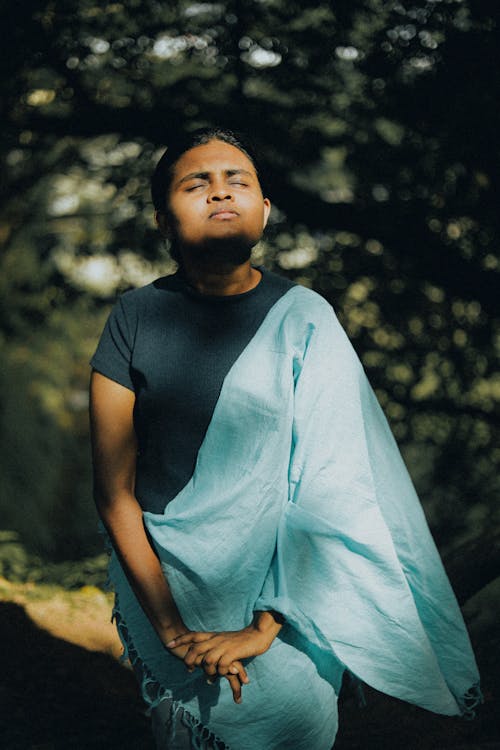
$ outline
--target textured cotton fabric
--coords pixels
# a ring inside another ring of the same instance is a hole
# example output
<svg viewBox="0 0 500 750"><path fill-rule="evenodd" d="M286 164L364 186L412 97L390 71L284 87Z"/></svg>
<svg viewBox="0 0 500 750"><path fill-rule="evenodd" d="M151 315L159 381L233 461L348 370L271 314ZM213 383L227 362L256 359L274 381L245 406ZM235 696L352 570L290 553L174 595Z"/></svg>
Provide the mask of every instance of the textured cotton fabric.
<svg viewBox="0 0 500 750"><path fill-rule="evenodd" d="M135 494L143 509L162 513L168 501L177 495L193 474L198 452L218 399L224 378L244 348L255 334L272 305L293 286L292 282L261 268L262 278L257 286L243 294L224 296L203 295L188 285L180 272L123 294L109 316L97 349L91 361L93 368L135 392L134 424L138 445Z"/></svg>
<svg viewBox="0 0 500 750"><path fill-rule="evenodd" d="M115 556L109 571L118 594L118 616L125 642L145 667L144 691L153 702L165 694L213 738L233 750L330 750L337 728L336 699L344 666L372 687L447 716L463 712L477 693L478 673L464 624L400 454L359 361L329 305L315 293L298 286L289 290L275 303L226 376L190 480L161 513L144 513L144 519L185 624L192 630L233 630L248 625L256 609L273 609L284 614L287 623L267 653L250 660L247 666L251 684L243 687L243 705L235 705L225 679L211 688L200 671L187 676L184 666L164 649L133 595Z"/></svg>

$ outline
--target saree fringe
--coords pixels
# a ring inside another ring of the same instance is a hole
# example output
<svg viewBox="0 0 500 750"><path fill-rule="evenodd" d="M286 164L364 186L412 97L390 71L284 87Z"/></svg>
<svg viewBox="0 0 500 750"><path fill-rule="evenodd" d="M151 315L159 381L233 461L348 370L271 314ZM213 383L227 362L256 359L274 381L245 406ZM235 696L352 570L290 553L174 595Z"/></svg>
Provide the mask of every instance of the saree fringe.
<svg viewBox="0 0 500 750"><path fill-rule="evenodd" d="M457 699L459 705L461 710L461 716L466 720L473 720L476 716L476 710L478 706L484 703L484 699L479 682L473 684L470 688L462 697Z"/></svg>
<svg viewBox="0 0 500 750"><path fill-rule="evenodd" d="M148 714L165 698L170 698L172 702L172 709L168 728L170 732L169 740L171 743L175 739L176 721L179 715L182 722L190 732L192 750L230 750L232 749L184 708L180 702L173 699L171 691L161 685L147 666L141 659L134 645L128 628L122 616L119 608L118 597L116 596L112 619L115 623L123 648L123 653L120 658L120 662L129 662L137 675L141 674L141 695L148 707Z"/></svg>

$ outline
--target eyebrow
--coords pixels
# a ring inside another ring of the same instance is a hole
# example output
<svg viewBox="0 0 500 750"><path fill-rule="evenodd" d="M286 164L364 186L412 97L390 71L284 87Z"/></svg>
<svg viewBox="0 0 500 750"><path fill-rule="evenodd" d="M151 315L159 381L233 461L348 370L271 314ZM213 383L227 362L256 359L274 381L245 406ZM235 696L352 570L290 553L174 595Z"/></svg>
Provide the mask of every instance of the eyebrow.
<svg viewBox="0 0 500 750"><path fill-rule="evenodd" d="M195 172L187 174L178 181L177 185L180 185L190 180L195 179L208 180L211 173L207 171L202 172ZM252 177L255 177L250 171L240 168L236 168L232 169L228 169L223 172L228 177L229 177L241 174Z"/></svg>

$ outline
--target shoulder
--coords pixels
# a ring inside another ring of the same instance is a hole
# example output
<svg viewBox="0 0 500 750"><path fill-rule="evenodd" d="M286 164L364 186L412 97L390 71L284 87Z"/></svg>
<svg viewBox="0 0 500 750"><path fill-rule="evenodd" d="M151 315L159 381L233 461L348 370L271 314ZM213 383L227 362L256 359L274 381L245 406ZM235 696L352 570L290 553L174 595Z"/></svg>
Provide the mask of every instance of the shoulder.
<svg viewBox="0 0 500 750"><path fill-rule="evenodd" d="M288 312L292 311L299 316L312 317L313 320L334 315L333 309L329 302L316 292L309 288L267 269L262 266L258 266L259 270L263 273L266 284L268 288L272 287L281 292L280 297L282 297Z"/></svg>
<svg viewBox="0 0 500 750"><path fill-rule="evenodd" d="M296 283L286 294L290 314L316 326L317 325L336 318L332 305L323 297L318 293L308 288Z"/></svg>
<svg viewBox="0 0 500 750"><path fill-rule="evenodd" d="M174 293L178 290L179 285L176 275L172 274L173 275L161 277L141 287L129 289L121 294L116 301L116 306L120 308L126 313L136 314L145 308L150 306L157 297L169 292Z"/></svg>
<svg viewBox="0 0 500 750"><path fill-rule="evenodd" d="M283 294L290 289L298 285L289 279L270 270L261 265L257 267L263 275L263 281L268 288L277 290Z"/></svg>
<svg viewBox="0 0 500 750"><path fill-rule="evenodd" d="M318 293L299 284L295 284L286 292L276 304L271 312L269 323L276 331L278 347L283 347L284 351L294 350L300 360L303 357L310 344L316 341L318 346L330 349L333 342L339 338L345 339L345 334L338 321L332 307L328 301Z"/></svg>

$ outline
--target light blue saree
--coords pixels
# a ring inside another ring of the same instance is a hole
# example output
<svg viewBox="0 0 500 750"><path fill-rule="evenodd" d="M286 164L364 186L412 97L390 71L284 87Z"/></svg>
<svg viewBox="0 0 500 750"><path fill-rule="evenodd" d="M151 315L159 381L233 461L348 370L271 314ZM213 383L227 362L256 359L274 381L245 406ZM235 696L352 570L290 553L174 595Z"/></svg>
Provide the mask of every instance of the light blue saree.
<svg viewBox="0 0 500 750"><path fill-rule="evenodd" d="M192 674L162 646L131 591L116 557L111 558L110 576L118 596L118 624L132 657L144 665L143 691L152 703L167 694L198 730L198 743L204 748L202 735L232 750L330 750L337 729L336 700L344 667L377 690L448 716L466 712L479 697L477 669L463 621L400 454L359 361L328 303L314 293L297 285L280 298L227 375L191 479L160 515L144 513L144 519L185 624L192 630L236 630L248 625L255 610L272 609L282 613L288 622L268 652L247 664L251 684L243 687L243 704L235 705L225 679L210 687L199 670Z"/></svg>

